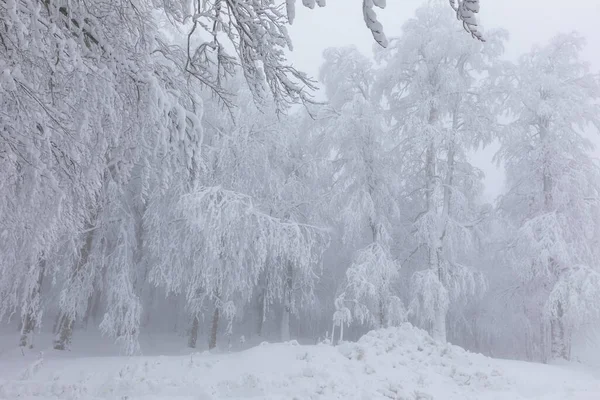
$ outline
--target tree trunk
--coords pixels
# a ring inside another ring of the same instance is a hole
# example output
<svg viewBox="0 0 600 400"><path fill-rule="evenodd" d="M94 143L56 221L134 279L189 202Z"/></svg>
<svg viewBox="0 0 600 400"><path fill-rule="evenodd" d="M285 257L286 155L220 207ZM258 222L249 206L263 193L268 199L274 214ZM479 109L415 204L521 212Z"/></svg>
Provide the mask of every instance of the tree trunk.
<svg viewBox="0 0 600 400"><path fill-rule="evenodd" d="M53 326L52 332L55 336L58 333L59 329L59 325L62 315L61 313L58 313L56 316Z"/></svg>
<svg viewBox="0 0 600 400"><path fill-rule="evenodd" d="M22 324L21 333L19 342L19 346L33 348L32 337L31 337L34 329L35 323L32 315L28 314L25 318L24 322Z"/></svg>
<svg viewBox="0 0 600 400"><path fill-rule="evenodd" d="M156 286L152 285L150 285L148 292L147 301L148 307L144 307L147 308L145 315L142 322L142 327L146 327L150 324L152 311L154 304L155 294L156 290ZM147 275L146 277L146 283L147 281Z"/></svg>
<svg viewBox="0 0 600 400"><path fill-rule="evenodd" d="M281 341L286 342L290 340L290 328L289 324L290 320L290 309L288 305L284 305L284 308L282 312L280 331L281 335Z"/></svg>
<svg viewBox="0 0 600 400"><path fill-rule="evenodd" d="M442 213L445 220L451 216L452 194L453 187L454 183L455 159L455 144L454 137L452 137L448 146L447 159L447 170L448 170L445 182L444 190L443 209ZM442 232L441 236L445 235ZM446 223L444 220L444 226ZM445 231L445 225L444 228Z"/></svg>
<svg viewBox="0 0 600 400"><path fill-rule="evenodd" d="M74 320L75 315L68 315L67 313L61 312L57 329L57 335L54 340L53 347L57 350L67 350L69 347L72 339ZM93 224L91 223L87 225L88 228L88 232L86 236L86 240L81 252L78 262L71 274L69 284L73 283L81 273L82 269L87 265L94 235ZM95 216L92 220L95 221ZM89 301L89 296L87 300Z"/></svg>
<svg viewBox="0 0 600 400"><path fill-rule="evenodd" d="M551 351L553 360L561 358L566 360L570 360L570 344L569 344L563 320L563 311L562 304L560 301L557 306L557 316L550 322L551 336Z"/></svg>
<svg viewBox="0 0 600 400"><path fill-rule="evenodd" d="M53 345L54 349L59 350L68 350L70 345L72 336L73 320L63 313L59 318L59 322L57 328L57 334L54 341Z"/></svg>
<svg viewBox="0 0 600 400"><path fill-rule="evenodd" d="M435 165L435 148L432 138L431 142L428 146L426 152L426 202L427 212L430 213L435 210L434 198L436 166ZM429 268L436 270L439 268L439 263L437 259L437 243L439 239L438 234L433 228L429 235L429 242L428 256Z"/></svg>
<svg viewBox="0 0 600 400"><path fill-rule="evenodd" d="M567 360L570 358L570 339L564 325L563 316L564 312L561 301L557 305L557 315L550 323L551 356L553 359L560 358ZM553 181L552 172L549 165L554 156L550 153L546 147L546 143L548 139L549 122L545 118L540 124L540 138L541 144L544 148L543 154L544 154L542 178L545 211L549 213L553 211ZM550 262L552 268L552 272L557 280L561 274L561 266L555 259L551 259Z"/></svg>
<svg viewBox="0 0 600 400"><path fill-rule="evenodd" d="M387 324L385 322L385 308L383 299L380 299L379 302L379 328L382 328L386 327Z"/></svg>
<svg viewBox="0 0 600 400"><path fill-rule="evenodd" d="M548 121L545 120L540 123L540 141L543 148L543 160L542 179L545 211L550 212L553 206L552 205L553 201L552 196L553 185L552 178L552 174L549 167L549 164L553 158L553 154L550 153L546 147L546 143L548 136Z"/></svg>
<svg viewBox="0 0 600 400"><path fill-rule="evenodd" d="M432 335L433 339L442 343L446 343L446 317L445 310L437 310L433 323L432 330Z"/></svg>
<svg viewBox="0 0 600 400"><path fill-rule="evenodd" d="M436 212L435 195L436 179L437 169L436 150L434 137L430 137L428 146L426 150L426 203L428 212ZM444 232L443 226L438 226L437 229L430 229L430 239L428 256L429 260L429 268L436 272L441 284L444 285L445 279L443 265L441 261L442 253L442 243ZM439 308L435 310L434 320L431 327L431 335L435 340L446 343L446 309ZM437 109L431 108L428 124L433 128L438 119ZM442 212L447 213L449 209L445 208ZM443 198L444 202L449 199ZM446 217L443 214L442 218ZM449 205L445 203L444 206Z"/></svg>
<svg viewBox="0 0 600 400"><path fill-rule="evenodd" d="M100 306L101 302L101 292L95 292L90 299L88 305L88 310L85 317L86 325L89 318L90 316L96 324L97 320Z"/></svg>
<svg viewBox="0 0 600 400"><path fill-rule="evenodd" d="M257 331L256 331L258 336L262 336L266 314L266 288L262 288L260 293L258 297L257 306L258 312Z"/></svg>
<svg viewBox="0 0 600 400"><path fill-rule="evenodd" d="M282 313L280 330L281 336L281 340L285 342L290 340L290 322L291 306L293 286L293 271L291 263L288 263L287 273L287 277L285 285L284 296L284 301Z"/></svg>
<svg viewBox="0 0 600 400"><path fill-rule="evenodd" d="M217 341L218 327L220 315L220 310L216 303L214 311L211 328L211 331L209 341L209 350L215 349L217 345Z"/></svg>
<svg viewBox="0 0 600 400"><path fill-rule="evenodd" d="M191 330L188 342L188 346L191 348L196 348L196 345L199 327L199 319L197 315L194 315L193 317Z"/></svg>
<svg viewBox="0 0 600 400"><path fill-rule="evenodd" d="M332 326L331 337L331 345L335 345L334 338L336 323L334 319Z"/></svg>
<svg viewBox="0 0 600 400"><path fill-rule="evenodd" d="M37 270L38 276L36 284L29 294L27 309L23 317L19 345L23 347L33 348L32 336L36 325L37 314L39 311L41 290L43 282L44 272L46 264L46 260L42 257L39 261Z"/></svg>

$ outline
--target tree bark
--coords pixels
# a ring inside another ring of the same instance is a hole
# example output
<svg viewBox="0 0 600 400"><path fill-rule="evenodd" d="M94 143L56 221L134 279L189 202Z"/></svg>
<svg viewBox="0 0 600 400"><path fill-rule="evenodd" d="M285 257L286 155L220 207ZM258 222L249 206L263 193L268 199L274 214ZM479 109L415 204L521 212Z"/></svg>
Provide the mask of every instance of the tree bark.
<svg viewBox="0 0 600 400"><path fill-rule="evenodd" d="M570 339L564 325L563 318L564 311L561 301L557 305L557 315L550 321L551 349L551 355L553 359L562 358L566 360L570 360ZM544 155L542 176L542 180L544 200L544 210L549 213L553 211L553 181L552 172L549 165L553 157L550 151L546 148L546 144L548 137L549 123L547 119L543 119L539 124L540 142L544 149L543 153ZM555 259L551 259L552 272L556 279L560 279L561 267Z"/></svg>
<svg viewBox="0 0 600 400"><path fill-rule="evenodd" d="M192 325L188 342L188 346L191 348L196 348L199 326L199 319L197 315L194 315L192 321Z"/></svg>
<svg viewBox="0 0 600 400"><path fill-rule="evenodd" d="M39 310L39 306L45 268L46 264L46 260L42 257L39 261L37 270L38 276L36 284L32 291L30 292L28 300L27 309L23 318L19 343L21 347L33 348L32 335L36 325L37 314Z"/></svg>
<svg viewBox="0 0 600 400"><path fill-rule="evenodd" d="M280 330L281 336L281 340L285 342L290 340L290 323L291 305L293 290L293 271L291 263L288 263L287 273L287 277L285 285L284 294L284 301L282 313Z"/></svg>
<svg viewBox="0 0 600 400"><path fill-rule="evenodd" d="M63 312L61 312L57 329L57 335L54 340L53 347L57 350L66 350L69 348L72 338L74 321L74 316ZM70 285L75 281L82 270L87 265L94 235L92 228L93 228L93 224L87 225L89 231L86 236L86 240L81 252L79 259L76 266L72 272L69 282ZM95 217L93 219L95 222Z"/></svg>
<svg viewBox="0 0 600 400"><path fill-rule="evenodd" d="M73 320L63 313L59 318L59 322L57 328L57 335L55 338L53 346L56 350L68 350L70 345L72 336Z"/></svg>
<svg viewBox="0 0 600 400"><path fill-rule="evenodd" d="M426 198L427 212L434 212L436 208L434 194L435 196L436 164L436 151L434 138L430 137L426 152ZM443 232L442 226L437 229L431 229L428 256L429 268L436 272L440 283L444 284L444 275L443 266L441 262L441 244ZM446 342L446 309L435 309L434 320L431 327L431 333L433 338L441 342ZM438 117L436 108L431 109L428 123L432 127L436 124Z"/></svg>
<svg viewBox="0 0 600 400"><path fill-rule="evenodd" d="M432 329L432 337L437 341L444 343L446 343L446 317L445 310L437 310L433 324Z"/></svg>
<svg viewBox="0 0 600 400"><path fill-rule="evenodd" d="M570 360L570 344L567 338L567 335L563 321L563 316L564 314L561 301L557 305L557 316L550 322L551 336L551 351L553 360L561 358L566 360Z"/></svg>
<svg viewBox="0 0 600 400"><path fill-rule="evenodd" d="M385 312L385 307L384 302L381 298L379 301L379 328L385 328L387 324L385 322L386 317Z"/></svg>
<svg viewBox="0 0 600 400"><path fill-rule="evenodd" d="M280 331L281 329L281 339L284 343L285 342L289 341L291 337L290 332L289 322L290 320L290 309L288 305L284 305L284 308L282 313L281 324Z"/></svg>
<svg viewBox="0 0 600 400"><path fill-rule="evenodd" d="M262 336L263 333L264 323L266 315L265 311L266 307L266 289L262 288L258 297L257 306L258 312L257 331L256 331L258 336Z"/></svg>
<svg viewBox="0 0 600 400"><path fill-rule="evenodd" d="M220 309L217 304L215 304L215 308L213 314L211 329L211 331L209 341L209 350L216 348L217 344L218 325L219 323L220 313Z"/></svg>
<svg viewBox="0 0 600 400"><path fill-rule="evenodd" d="M434 199L435 182L434 182L436 170L435 165L435 148L432 140L428 145L426 151L426 205L428 213L433 212L435 208ZM429 268L436 270L439 268L439 263L437 259L437 243L438 239L436 231L432 229L430 233L428 255Z"/></svg>

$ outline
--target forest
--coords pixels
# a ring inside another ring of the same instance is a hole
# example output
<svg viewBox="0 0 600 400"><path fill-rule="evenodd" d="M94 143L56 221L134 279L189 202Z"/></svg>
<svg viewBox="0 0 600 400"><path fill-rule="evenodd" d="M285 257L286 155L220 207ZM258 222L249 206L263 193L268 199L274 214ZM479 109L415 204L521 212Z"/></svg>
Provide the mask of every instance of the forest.
<svg viewBox="0 0 600 400"><path fill-rule="evenodd" d="M334 344L357 340L370 330L411 324L427 331L436 340L494 357L544 362L571 358L572 345L600 328L600 169L591 137L600 131L600 77L581 56L586 40L577 33L561 33L510 62L503 56L508 34L504 29L484 30L476 23L479 0L431 1L402 25L402 35L388 38L376 16L384 12L385 0L362 0L365 30L373 32L373 54L363 54L354 46L330 48L323 53L319 76L310 77L286 59L293 46L287 27L294 21L295 0L69 0L0 0L0 322L23 349L41 346L67 351L77 338L95 332L113 339L125 354L144 354L139 338L149 331L170 335L184 347L226 351L242 343L289 342ZM484 172L471 162L471 153L497 145L494 161L506 174L502 193L494 202L484 198ZM302 7L326 6L324 0L302 0ZM52 344L35 340L41 332L52 332ZM316 100L320 89L327 100Z"/></svg>

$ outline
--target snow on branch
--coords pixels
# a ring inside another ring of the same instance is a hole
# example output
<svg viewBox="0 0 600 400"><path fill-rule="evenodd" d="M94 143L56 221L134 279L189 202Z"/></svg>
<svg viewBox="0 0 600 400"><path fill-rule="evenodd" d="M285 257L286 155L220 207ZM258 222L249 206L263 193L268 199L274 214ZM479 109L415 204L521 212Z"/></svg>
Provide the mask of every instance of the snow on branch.
<svg viewBox="0 0 600 400"><path fill-rule="evenodd" d="M449 0L450 5L456 12L457 19L461 21L465 30L478 40L485 42L483 35L478 29L478 23L475 14L479 13L480 7L479 0ZM378 20L374 8L375 6L383 10L386 6L386 0L363 0L362 8L364 20L367 27L372 33L373 37L377 43L383 47L387 47L388 40L384 32L382 24ZM295 20L295 0L286 0L287 17L290 24ZM303 6L313 9L316 2L321 8L325 6L326 0L303 0Z"/></svg>
<svg viewBox="0 0 600 400"><path fill-rule="evenodd" d="M550 294L545 307L545 316L548 321L559 319L566 323L566 326L571 329L575 329L586 323L592 323L600 320L600 304L598 300L600 297L600 273L586 266L578 266L564 271Z"/></svg>
<svg viewBox="0 0 600 400"><path fill-rule="evenodd" d="M340 297L341 301L349 305L352 310L353 318L347 320L348 323L353 319L362 324L366 324L372 327L384 327L392 325L397 325L405 321L406 314L401 300L393 294L395 285L399 276L400 265L391 257L387 248L378 243L373 243L358 251L353 263L346 272L346 278L347 282L344 291ZM335 306L339 308L337 302Z"/></svg>
<svg viewBox="0 0 600 400"><path fill-rule="evenodd" d="M366 26L371 30L373 37L377 43L383 47L387 47L388 43L387 37L385 35L382 24L377 20L377 16L373 8L375 6L384 9L386 4L386 0L363 0L363 15Z"/></svg>
<svg viewBox="0 0 600 400"><path fill-rule="evenodd" d="M217 187L202 187L191 193L181 196L170 215L171 221L151 221L151 229L157 231L148 245L156 260L151 279L156 283L164 285L168 291L177 293L185 292L190 303L200 292L205 297L223 304L228 301L237 299L243 303L250 300L257 279L268 263L283 269L292 264L297 271L306 271L306 275L314 276L314 266L319 264L320 252L326 246L328 235L317 227L276 218L265 213L255 206L251 196ZM174 240L178 241L177 247L166 245Z"/></svg>
<svg viewBox="0 0 600 400"><path fill-rule="evenodd" d="M236 67L240 67L257 104L263 105L273 100L278 111L285 111L293 103L313 103L311 93L316 87L316 82L287 62L285 50L292 50L292 43L285 26L295 18L294 1L285 1L286 13L281 4L274 0L249 1L235 0L218 0L194 3L193 25L188 34L188 52L187 69L196 73L205 81L211 81L205 75L212 79L214 87L221 88L221 79L233 75ZM221 42L223 36L231 44L237 57L228 54L226 45ZM212 37L209 41L199 34L200 28Z"/></svg>
<svg viewBox="0 0 600 400"><path fill-rule="evenodd" d="M475 38L485 43L482 33L478 29L478 23L475 14L479 13L480 7L479 0L449 0L451 6L456 12L457 19L462 21L464 29L468 32Z"/></svg>
<svg viewBox="0 0 600 400"><path fill-rule="evenodd" d="M449 306L450 300L448 291L441 282L435 270L431 269L426 269L413 274L410 287L413 300L410 305L409 311L410 315L416 317L420 325L425 326L434 322L442 315L445 317Z"/></svg>

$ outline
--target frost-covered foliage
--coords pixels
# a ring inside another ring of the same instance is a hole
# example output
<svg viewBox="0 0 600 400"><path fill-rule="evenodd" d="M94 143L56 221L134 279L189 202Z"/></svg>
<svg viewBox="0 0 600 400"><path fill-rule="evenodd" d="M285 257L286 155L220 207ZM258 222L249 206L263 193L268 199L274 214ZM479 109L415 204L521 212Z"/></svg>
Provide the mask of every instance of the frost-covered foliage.
<svg viewBox="0 0 600 400"><path fill-rule="evenodd" d="M327 138L333 189L330 204L336 215L334 219L340 226L342 239L347 247L357 251L342 283L339 288L340 296L336 301L345 304L351 311L353 321L370 326L381 327L400 322L404 317L403 306L398 296L394 294L400 267L390 252L390 243L394 222L398 221L399 211L397 207L398 183L395 177L398 164L392 149L393 140L384 123L381 107L372 98L374 75L370 61L354 48L328 49L324 52L325 62L321 69L321 79L324 83L329 100L328 106L320 114L319 124L323 127L322 135ZM367 245L361 248L366 231L371 236Z"/></svg>
<svg viewBox="0 0 600 400"><path fill-rule="evenodd" d="M456 12L456 16L463 24L464 29L468 32L475 38L481 41L485 41L482 34L479 30L475 14L479 13L480 9L479 0L449 0L451 6Z"/></svg>
<svg viewBox="0 0 600 400"><path fill-rule="evenodd" d="M323 240L322 233L316 228L296 223L282 221L267 214L256 208L249 196L215 187L202 187L183 196L164 220L153 221L148 230L156 231L157 240L168 240L169 244L149 241L149 251L156 251L153 257L158 260L151 273L153 281L166 285L168 291L185 293L190 304L202 305L202 299L206 298L220 307L227 302L239 299L241 305L250 300L258 277L267 262L278 268L287 269L288 264L293 264L296 270L303 272L301 278L310 282L314 273L312 269L317 263L319 245ZM200 293L201 298L192 302Z"/></svg>
<svg viewBox="0 0 600 400"><path fill-rule="evenodd" d="M405 317L404 307L400 298L394 294L395 284L399 276L399 264L391 259L388 250L378 243L373 243L363 249L359 250L354 261L346 273L347 282L343 288L343 300L351 307L354 320L372 327L381 327L392 326L404 321Z"/></svg>
<svg viewBox="0 0 600 400"><path fill-rule="evenodd" d="M240 66L255 100L261 105L273 99L278 110L286 110L290 104L298 102L311 103L311 90L316 88L314 81L286 61L285 51L294 49L287 31L287 23L293 23L295 16L295 0L260 0L256 1L234 0L215 0L198 2L190 0L185 0L180 3L170 1L164 7L170 16L182 24L191 22L187 37L187 52L186 71L214 90L226 104L230 104L227 93L220 84L222 79L234 75L235 65ZM479 40L484 40L477 28L475 13L479 13L479 0L459 0L450 2L451 7L455 9L457 18L461 21L466 30ZM385 48L388 43L381 24L377 19L373 7L385 8L386 0L363 0L362 8L365 24L372 33L375 41ZM317 3L320 7L325 6L325 0L303 0L303 6L313 9ZM232 45L235 56L227 52Z"/></svg>
<svg viewBox="0 0 600 400"><path fill-rule="evenodd" d="M377 53L378 60L386 62L378 77L378 90L389 105L387 116L399 136L398 147L403 156L402 161L404 206L407 226L406 239L415 247L406 254L416 272L411 280L413 296L411 309L418 321L425 322L435 337L445 341L446 335L446 319L451 303L460 304L481 293L485 286L480 274L474 270L478 252L479 224L485 217L484 210L477 205L477 196L481 189L482 173L469 163L466 152L489 142L493 135L495 123L489 84L481 75L493 76L498 57L502 52L503 32L489 32L489 43L484 47L479 41L472 41L457 32L444 6L419 8L416 18L410 20L403 26L403 36L392 40L388 48ZM431 271L420 271L424 266Z"/></svg>
<svg viewBox="0 0 600 400"><path fill-rule="evenodd" d="M522 56L517 65L508 72L505 78L506 106L513 119L506 127L501 138L502 146L497 156L506 165L508 190L501 200L500 209L511 226L506 251L507 259L530 296L535 293L540 300L527 315L536 326L545 325L544 332L534 340L551 343L543 352L543 356L569 358L571 329L575 325L584 323L585 319L575 320L577 316L585 316L597 307L584 292L578 299L565 299L567 288L585 284L579 280L592 280L599 263L598 253L600 169L589 153L593 146L583 133L590 124L600 128L600 109L597 104L600 93L599 79L588 71L588 66L578 58L584 41L574 33L556 36L547 46L534 48L531 53ZM572 308L577 303L577 312Z"/></svg>
<svg viewBox="0 0 600 400"><path fill-rule="evenodd" d="M82 328L95 329L121 343L124 353L141 353L144 335L155 331L188 337L189 347L199 347L197 338L207 338L209 348L270 340L331 338L332 343L355 339L366 329L401 325L406 319L428 330L436 339L507 357L534 359L569 357L572 340L598 321L600 173L584 131L599 126L599 80L578 57L583 41L575 34L564 35L522 57L516 65L499 61L506 35L503 31L485 32L486 43L473 18L480 6L476 0L449 1L466 30L479 41L462 32L447 3L420 8L397 38L386 38L374 11L385 7L385 1L363 0L363 16L376 41L375 62L352 47L326 49L319 77L328 101L316 104L309 96L316 83L288 63L285 52L292 48L286 28L293 21L295 0L273 0L86 2L0 1L0 319L18 326L21 347L32 347L35 331L53 331L53 349L64 350L74 345ZM469 153L498 140L498 160L507 170L507 189L496 209L481 202L483 174L471 162ZM325 6L325 1L305 1L304 7ZM304 103L305 108L293 113L293 103ZM393 330L380 333L400 340Z"/></svg>
<svg viewBox="0 0 600 400"><path fill-rule="evenodd" d="M187 0L182 10L190 8L192 13L183 12L175 16L183 24L190 18L192 25L188 33L186 70L211 87L217 92L222 92L220 81L224 78L234 75L236 65L240 66L247 83L256 101L261 105L272 98L279 109L285 109L292 103L310 101L310 90L315 88L314 83L306 74L297 70L286 61L285 50L292 49L292 43L286 28L288 20L293 20L293 2L284 2L272 0L246 1L242 0L214 1L205 1L199 2ZM235 56L228 53L229 44L233 46ZM282 5L289 7L288 13L283 12ZM221 42L225 38L228 43Z"/></svg>
<svg viewBox="0 0 600 400"><path fill-rule="evenodd" d="M220 311L228 304L231 317L243 318L242 309L256 303L258 334L262 334L264 321L271 318L272 308L281 309L283 314L280 319L281 336L289 340L290 316L314 304L314 288L321 269L320 255L328 240L328 234L321 228L310 224L312 218L305 204L310 198L307 188L311 180L310 161L298 160L295 135L291 129L285 137L278 130L287 128L271 113L260 112L253 104L249 92L244 93L243 85L236 88L242 101L234 116L235 123L222 111L217 108L205 113L205 170L198 180L202 185L192 186L189 192L166 193L151 204L146 222L150 237L147 244L153 267L151 274L152 280L175 294L183 294L194 327L207 309L213 308L213 330L211 346L215 345ZM239 84L238 80L230 82L231 88ZM193 332L191 341L195 343L197 332Z"/></svg>
<svg viewBox="0 0 600 400"><path fill-rule="evenodd" d="M201 103L195 103L189 91L197 89L175 69L162 63L153 50L161 45L149 4L139 3L132 7L109 2L96 2L91 6L77 1L67 4L7 1L0 4L2 19L0 64L2 69L1 100L2 194L1 214L3 238L0 253L1 291L0 316L7 316L20 309L23 345L29 345L27 337L41 321L44 302L39 299L47 279L65 281L59 304L68 321L63 324L69 332L73 319L79 318L99 276L107 282L120 282L118 286L110 284L104 330L113 336L135 337L136 302L127 278L132 252L127 238L130 221L120 221L120 234L113 238L101 237L102 230L98 224L109 213L120 213L121 194L133 178L134 167L159 154L164 155L184 141L188 144L195 141L201 128L195 115L201 112ZM190 163L195 156L195 147L184 145ZM121 317L111 313L118 309ZM107 257L115 262L104 263Z"/></svg>
<svg viewBox="0 0 600 400"><path fill-rule="evenodd" d="M348 242L356 241L366 230L371 233L373 242L388 244L394 219L399 215L396 200L399 185L396 179L397 158L392 149L393 139L383 119L383 113L378 103L372 100L372 91L374 76L369 60L353 48L327 49L324 54L325 62L321 70L321 78L325 85L329 101L328 105L321 113L318 123L323 125L323 134L330 145L324 148L324 157L330 158L333 190L331 194L332 206L338 210L338 220L342 224L344 240Z"/></svg>
<svg viewBox="0 0 600 400"><path fill-rule="evenodd" d="M550 321L558 319L564 326L566 338L557 338L560 340L565 340L564 346L570 346L573 332L585 325L596 322L600 320L600 306L597 300L600 295L600 274L595 270L585 266L576 266L562 274L558 281L550 293L545 306L546 319Z"/></svg>
<svg viewBox="0 0 600 400"><path fill-rule="evenodd" d="M482 34L479 30L475 14L479 13L480 9L479 0L449 0L449 4L456 13L456 18L461 21L465 30L475 38L481 41L485 41ZM374 39L380 46L387 47L388 41L384 32L382 24L378 20L374 8L384 9L388 0L362 0L362 7L364 20L367 27L372 33ZM286 0L286 6L289 23L292 23L295 17L295 0ZM321 7L325 6L327 0L303 0L303 5L311 9L317 4Z"/></svg>

